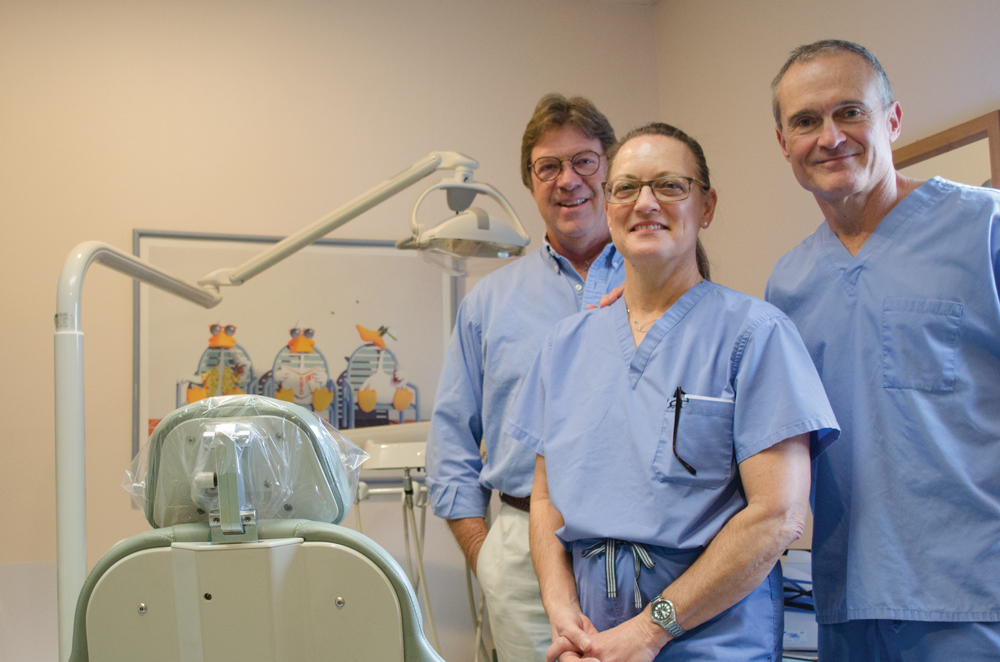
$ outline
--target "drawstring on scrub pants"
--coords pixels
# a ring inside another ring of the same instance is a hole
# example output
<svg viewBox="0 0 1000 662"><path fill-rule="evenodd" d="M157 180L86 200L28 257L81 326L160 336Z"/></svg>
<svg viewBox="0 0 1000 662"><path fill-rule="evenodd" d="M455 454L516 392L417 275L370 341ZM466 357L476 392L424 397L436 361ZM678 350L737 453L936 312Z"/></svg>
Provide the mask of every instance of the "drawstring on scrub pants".
<svg viewBox="0 0 1000 662"><path fill-rule="evenodd" d="M595 544L583 551L582 558L589 558L604 553L607 591L607 598L617 598L616 559L616 548L620 545L628 545L631 551L634 565L634 604L637 609L642 609L643 607L638 580L642 565L651 570L655 564L642 544L609 538Z"/></svg>

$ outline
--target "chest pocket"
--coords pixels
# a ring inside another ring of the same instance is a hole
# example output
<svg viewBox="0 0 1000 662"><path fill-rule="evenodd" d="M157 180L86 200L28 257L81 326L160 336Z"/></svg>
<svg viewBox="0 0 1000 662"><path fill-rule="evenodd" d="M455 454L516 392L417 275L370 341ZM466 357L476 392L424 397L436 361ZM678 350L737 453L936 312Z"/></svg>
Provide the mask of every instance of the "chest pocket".
<svg viewBox="0 0 1000 662"><path fill-rule="evenodd" d="M954 391L956 351L963 307L960 303L934 300L884 299L882 325L883 387L895 389L912 389L933 392L949 392Z"/></svg>
<svg viewBox="0 0 1000 662"><path fill-rule="evenodd" d="M734 403L725 401L701 399L689 395L684 398L679 419L676 448L674 444L673 434L676 410L672 400L665 414L661 432L653 461L653 474L661 482L711 489L725 485L731 478L735 464L735 458L733 434ZM693 476L674 454L675 448L679 456L697 471Z"/></svg>

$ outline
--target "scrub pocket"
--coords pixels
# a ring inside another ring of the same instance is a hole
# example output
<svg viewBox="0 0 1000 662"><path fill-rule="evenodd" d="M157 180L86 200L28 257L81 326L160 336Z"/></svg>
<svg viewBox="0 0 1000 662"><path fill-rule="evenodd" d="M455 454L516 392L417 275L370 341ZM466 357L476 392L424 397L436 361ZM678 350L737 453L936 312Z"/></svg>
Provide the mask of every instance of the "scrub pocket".
<svg viewBox="0 0 1000 662"><path fill-rule="evenodd" d="M933 300L885 299L883 306L882 327L883 388L920 390L930 392L950 392L954 390L956 353L963 307L961 303Z"/></svg>
<svg viewBox="0 0 1000 662"><path fill-rule="evenodd" d="M725 485L731 478L735 464L733 433L734 403L715 400L702 400L695 397L686 397L682 405L678 428L677 453L698 472L693 476L674 456L673 431L676 410L672 401L665 414L661 433L653 461L654 476L661 482L711 489Z"/></svg>

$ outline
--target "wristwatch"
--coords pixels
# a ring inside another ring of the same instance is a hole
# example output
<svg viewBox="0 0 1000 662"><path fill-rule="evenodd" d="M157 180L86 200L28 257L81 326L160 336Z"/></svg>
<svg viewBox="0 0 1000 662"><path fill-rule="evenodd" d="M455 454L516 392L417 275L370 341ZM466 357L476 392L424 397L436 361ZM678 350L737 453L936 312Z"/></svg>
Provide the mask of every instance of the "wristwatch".
<svg viewBox="0 0 1000 662"><path fill-rule="evenodd" d="M673 638L677 638L685 633L685 630L680 627L677 622L675 609L673 603L661 596L657 596L651 603L651 620L665 629Z"/></svg>

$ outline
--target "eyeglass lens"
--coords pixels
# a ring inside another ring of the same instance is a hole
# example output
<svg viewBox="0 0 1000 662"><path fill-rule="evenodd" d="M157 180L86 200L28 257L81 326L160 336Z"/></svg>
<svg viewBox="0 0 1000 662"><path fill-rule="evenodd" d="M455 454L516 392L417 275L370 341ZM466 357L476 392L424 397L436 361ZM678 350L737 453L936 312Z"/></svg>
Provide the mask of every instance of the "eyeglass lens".
<svg viewBox="0 0 1000 662"><path fill-rule="evenodd" d="M605 193L609 201L617 203L629 203L637 200L643 187L649 185L656 199L665 202L672 202L684 200L690 195L692 181L688 178L677 176L668 176L649 181L644 181L629 179L619 179L608 182Z"/></svg>
<svg viewBox="0 0 1000 662"><path fill-rule="evenodd" d="M551 156L539 157L532 165L532 169L539 181L550 181L558 177L562 170L562 162L568 162L576 173L581 176L589 176L595 174L600 166L600 155L595 152L587 150L576 154L569 159L561 159Z"/></svg>

